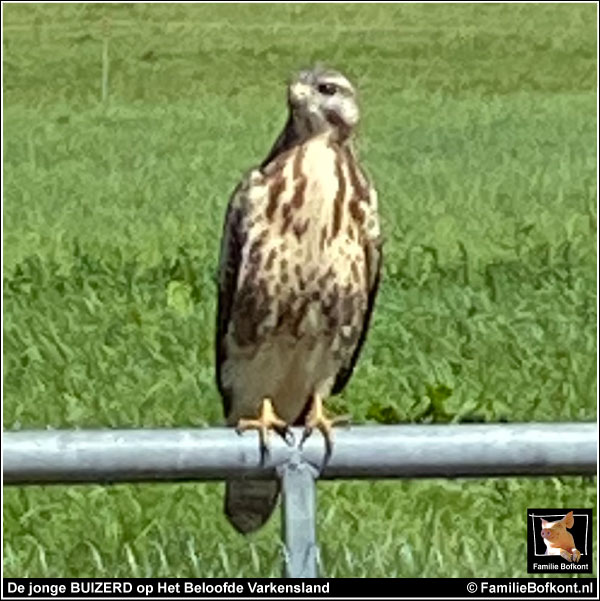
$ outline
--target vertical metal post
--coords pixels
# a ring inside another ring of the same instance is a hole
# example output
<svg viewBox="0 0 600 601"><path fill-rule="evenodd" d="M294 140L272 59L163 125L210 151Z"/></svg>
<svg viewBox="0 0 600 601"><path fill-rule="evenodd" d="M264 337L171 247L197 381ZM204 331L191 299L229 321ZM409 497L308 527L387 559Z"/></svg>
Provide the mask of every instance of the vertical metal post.
<svg viewBox="0 0 600 601"><path fill-rule="evenodd" d="M309 464L303 461L299 454L282 465L278 470L282 488L282 536L285 545L284 552L284 578L317 578L318 549L316 539L316 488L315 484L316 470Z"/></svg>

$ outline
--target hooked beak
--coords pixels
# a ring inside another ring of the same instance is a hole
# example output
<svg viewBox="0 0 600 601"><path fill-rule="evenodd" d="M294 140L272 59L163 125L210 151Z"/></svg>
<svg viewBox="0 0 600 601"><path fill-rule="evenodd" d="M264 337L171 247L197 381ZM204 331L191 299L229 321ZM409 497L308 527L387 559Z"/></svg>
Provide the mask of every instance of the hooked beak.
<svg viewBox="0 0 600 601"><path fill-rule="evenodd" d="M296 107L305 104L310 95L310 86L301 82L296 82L291 85L289 89L288 98L289 102L292 107Z"/></svg>

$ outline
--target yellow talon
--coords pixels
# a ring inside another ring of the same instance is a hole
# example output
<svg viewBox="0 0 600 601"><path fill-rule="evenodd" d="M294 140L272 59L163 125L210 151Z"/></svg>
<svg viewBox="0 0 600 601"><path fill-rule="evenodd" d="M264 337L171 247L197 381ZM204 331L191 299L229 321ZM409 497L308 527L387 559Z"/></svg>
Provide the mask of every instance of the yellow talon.
<svg viewBox="0 0 600 601"><path fill-rule="evenodd" d="M320 395L314 395L313 402L305 423L305 428L300 445L301 447L304 442L311 434L315 428L319 430L325 439L326 451L326 459L331 455L333 444L333 427L339 424L347 424L349 421L349 415L338 416L331 418L326 417L323 407L323 400Z"/></svg>
<svg viewBox="0 0 600 601"><path fill-rule="evenodd" d="M261 452L263 454L268 451L270 434L271 430L277 431L286 441L290 431L287 423L278 416L275 412L271 401L268 397L262 400L259 417L255 419L240 418L236 427L236 432L241 433L248 430L257 430L259 433Z"/></svg>

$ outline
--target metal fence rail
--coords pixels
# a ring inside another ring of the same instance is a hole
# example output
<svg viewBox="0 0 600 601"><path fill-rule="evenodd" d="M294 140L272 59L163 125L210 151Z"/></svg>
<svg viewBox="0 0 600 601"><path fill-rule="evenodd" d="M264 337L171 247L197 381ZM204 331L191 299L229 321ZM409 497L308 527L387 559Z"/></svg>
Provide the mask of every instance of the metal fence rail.
<svg viewBox="0 0 600 601"><path fill-rule="evenodd" d="M596 474L597 427L595 423L530 424L360 426L336 430L334 450L326 465L323 440L318 433L311 436L301 450L274 436L269 454L262 461L256 435L249 433L239 436L230 428L39 431L4 432L3 437L4 485L51 483L126 482L161 480L222 480L228 477L280 478L282 483L283 536L286 544L285 575L297 577L317 576L317 555L315 529L315 479L430 477L572 474ZM294 429L295 441L301 440L301 429Z"/></svg>

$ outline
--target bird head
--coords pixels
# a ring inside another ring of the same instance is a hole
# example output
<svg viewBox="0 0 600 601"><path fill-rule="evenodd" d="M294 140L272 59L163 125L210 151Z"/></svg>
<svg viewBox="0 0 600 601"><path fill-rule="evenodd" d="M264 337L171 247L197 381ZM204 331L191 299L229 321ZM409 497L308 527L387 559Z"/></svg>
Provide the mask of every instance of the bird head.
<svg viewBox="0 0 600 601"><path fill-rule="evenodd" d="M330 132L337 141L342 141L349 137L359 118L359 113L355 89L346 77L337 71L316 67L300 72L290 83L288 89L288 102L292 118L297 131L307 137L321 133Z"/></svg>

